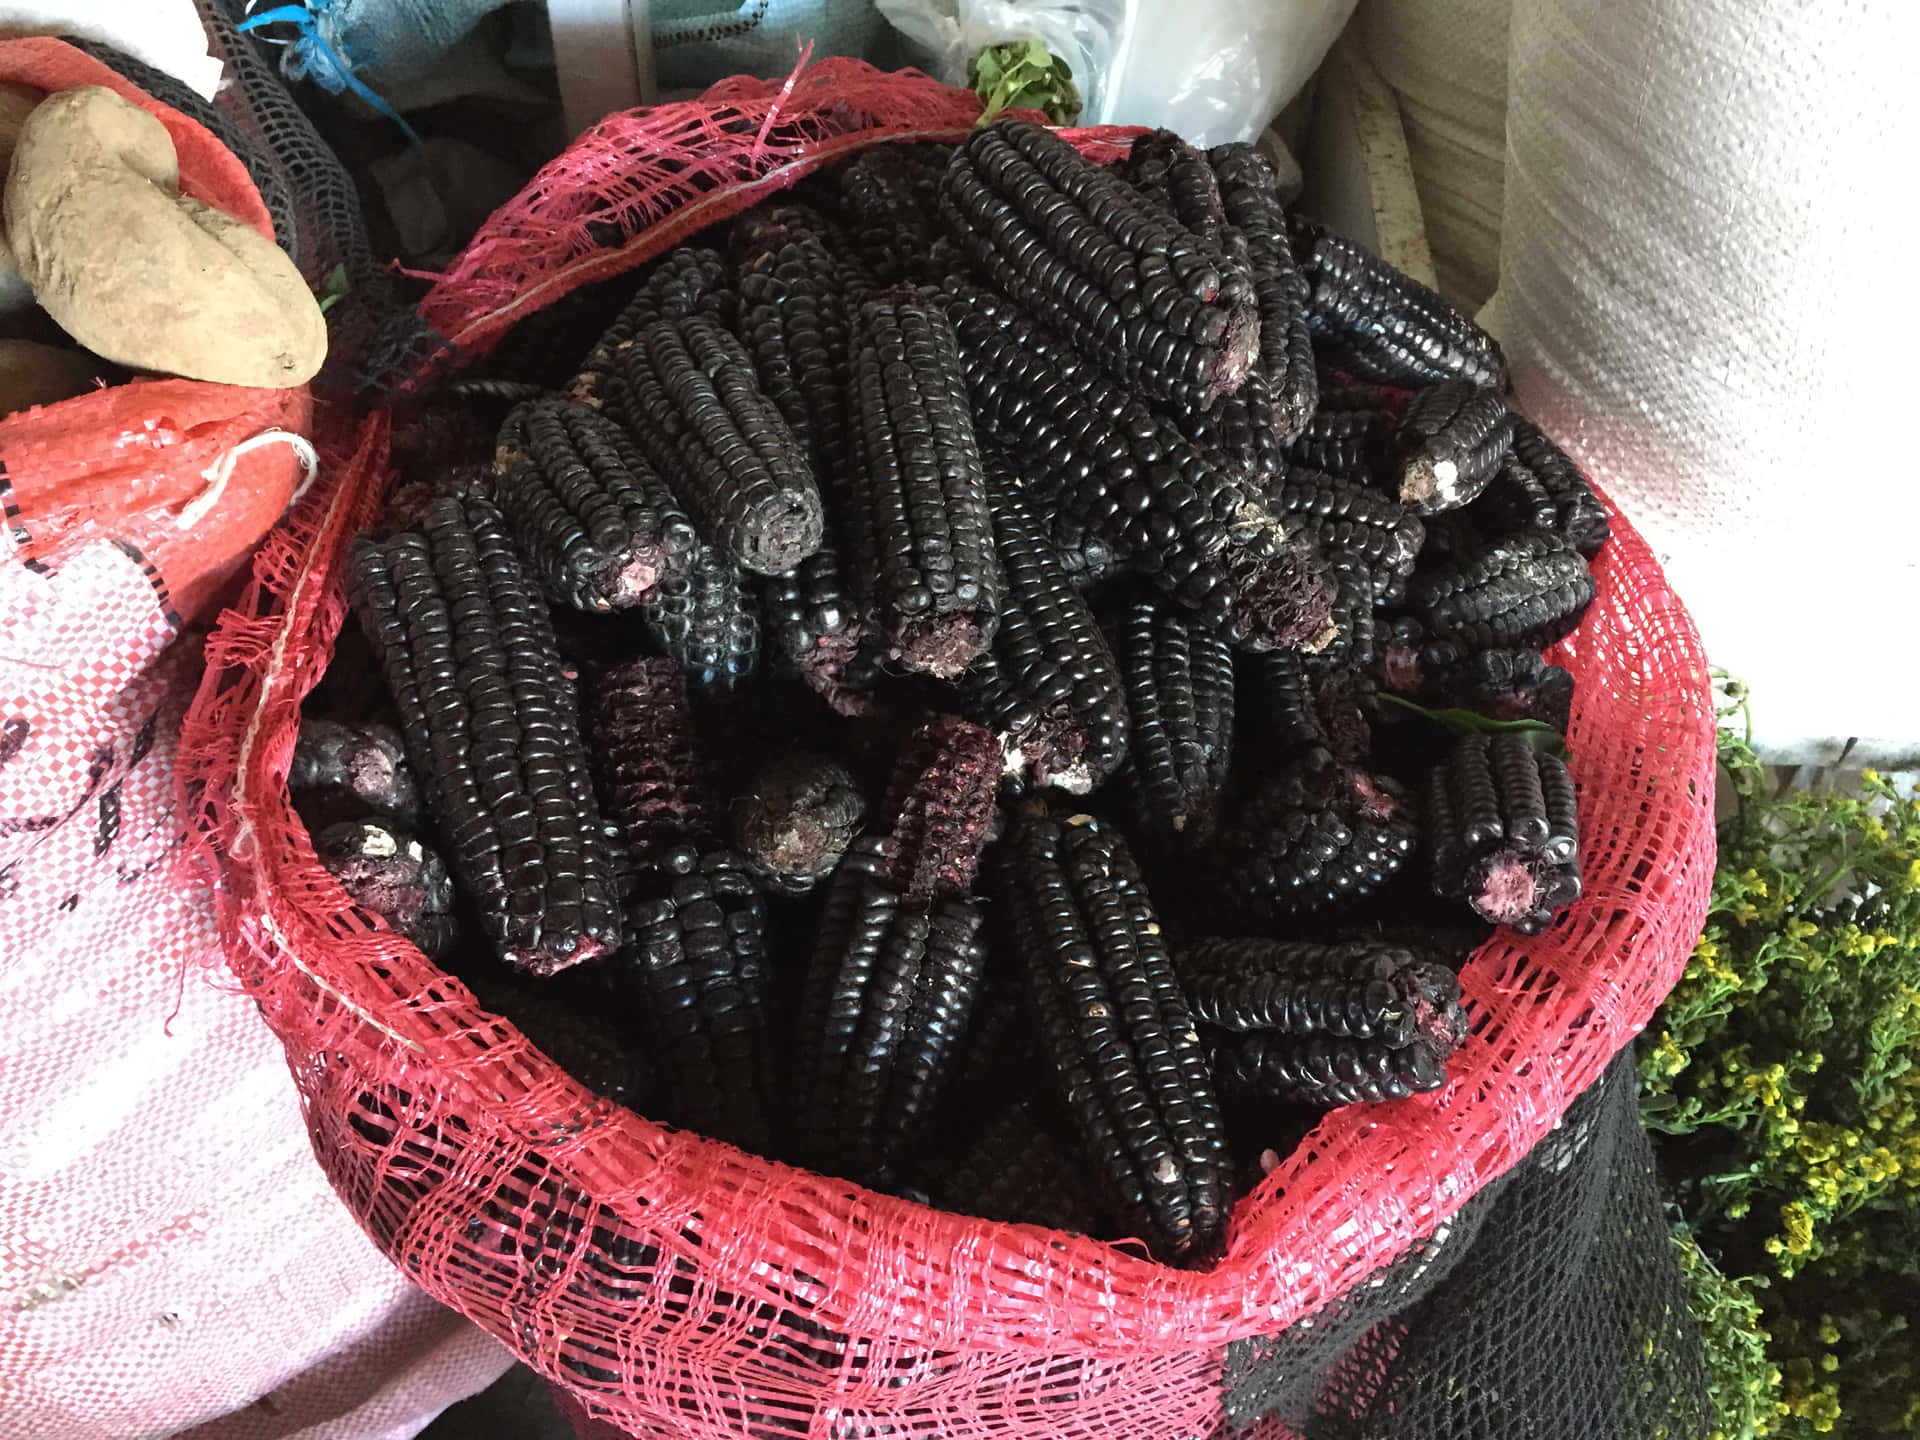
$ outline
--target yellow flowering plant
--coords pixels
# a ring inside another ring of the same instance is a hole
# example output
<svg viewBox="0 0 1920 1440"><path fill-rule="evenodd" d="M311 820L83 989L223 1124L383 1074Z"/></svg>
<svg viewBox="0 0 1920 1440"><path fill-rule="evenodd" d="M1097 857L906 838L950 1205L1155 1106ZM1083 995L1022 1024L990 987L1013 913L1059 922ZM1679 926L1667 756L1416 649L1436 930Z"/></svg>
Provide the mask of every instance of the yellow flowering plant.
<svg viewBox="0 0 1920 1440"><path fill-rule="evenodd" d="M1838 793L1783 790L1754 754L1748 733L1723 723L1746 712L1742 689L1729 683L1719 742L1723 807L1717 870L1707 922L1685 974L1647 1031L1639 1054L1643 1111L1683 1220L1675 1235L1707 1339L1723 1437L1920 1434L1920 1347L1907 1321L1920 1311L1920 980L1920 804L1871 771Z"/></svg>

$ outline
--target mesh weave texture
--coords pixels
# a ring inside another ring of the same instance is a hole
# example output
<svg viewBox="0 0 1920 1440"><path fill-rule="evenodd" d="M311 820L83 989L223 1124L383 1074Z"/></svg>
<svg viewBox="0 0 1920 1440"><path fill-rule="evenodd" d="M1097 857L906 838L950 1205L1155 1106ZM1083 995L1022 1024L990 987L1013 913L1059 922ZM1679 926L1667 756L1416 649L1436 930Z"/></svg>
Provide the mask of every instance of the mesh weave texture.
<svg viewBox="0 0 1920 1440"><path fill-rule="evenodd" d="M1496 937L1462 975L1474 1032L1443 1091L1396 1104L1332 1112L1236 1211L1225 1258L1209 1273L1178 1272L1091 1240L937 1213L658 1126L592 1096L416 952L356 912L316 860L284 787L303 697L321 675L341 622L345 542L372 519L386 478L384 421L374 418L350 462L332 469L257 557L254 586L209 643L209 673L183 739L186 769L208 819L207 855L221 857L222 932L230 964L286 1045L323 1167L370 1235L415 1279L631 1432L656 1435L1195 1436L1217 1427L1230 1345L1282 1331L1382 1271L1524 1158L1641 1027L1682 967L1703 914L1712 865L1713 723L1705 664L1690 620L1626 521L1595 567L1599 593L1584 626L1554 652L1580 682L1570 741L1584 802L1586 893L1543 938ZM958 135L978 102L922 77L827 61L780 85L733 81L697 102L608 117L502 210L426 300L417 337L446 337L394 373L418 389L451 359L484 354L516 321L582 285L631 267L820 165L880 139ZM1072 137L1097 153L1120 148L1112 132Z"/></svg>

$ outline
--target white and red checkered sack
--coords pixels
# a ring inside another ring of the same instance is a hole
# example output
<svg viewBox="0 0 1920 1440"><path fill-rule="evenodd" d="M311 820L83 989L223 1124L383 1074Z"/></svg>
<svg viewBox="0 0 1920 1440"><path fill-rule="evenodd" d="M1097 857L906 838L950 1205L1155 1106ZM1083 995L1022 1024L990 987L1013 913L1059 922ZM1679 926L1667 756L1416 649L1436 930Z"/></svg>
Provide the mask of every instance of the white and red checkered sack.
<svg viewBox="0 0 1920 1440"><path fill-rule="evenodd" d="M202 669L191 625L217 598L316 467L308 392L141 380L0 420L0 1027L0 1431L11 1440L111 1440L182 1433L232 1440L410 1435L444 1404L489 1382L507 1363L499 1346L413 1290L362 1236L315 1164L280 1046L229 977L204 965L216 947L212 897L177 865L187 827L173 765L181 721ZM265 205L239 162L210 133L60 41L0 43L0 78L49 90L103 84L153 112L173 135L185 192L273 234Z"/></svg>

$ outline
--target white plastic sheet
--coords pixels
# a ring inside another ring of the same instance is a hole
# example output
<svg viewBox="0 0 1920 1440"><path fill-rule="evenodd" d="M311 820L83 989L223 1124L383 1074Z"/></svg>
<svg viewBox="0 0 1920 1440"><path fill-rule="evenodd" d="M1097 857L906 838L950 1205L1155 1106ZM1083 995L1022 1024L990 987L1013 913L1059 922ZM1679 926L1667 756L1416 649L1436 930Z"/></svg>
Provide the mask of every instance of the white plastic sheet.
<svg viewBox="0 0 1920 1440"><path fill-rule="evenodd" d="M1183 0L1177 4L1127 0L876 0L881 13L920 49L929 72L950 83L967 84L967 65L988 43L1036 37L1070 65L1084 101L1081 123L1164 126L1203 147L1256 136L1309 79L1353 11L1355 0L1271 0L1259 5L1240 0Z"/></svg>

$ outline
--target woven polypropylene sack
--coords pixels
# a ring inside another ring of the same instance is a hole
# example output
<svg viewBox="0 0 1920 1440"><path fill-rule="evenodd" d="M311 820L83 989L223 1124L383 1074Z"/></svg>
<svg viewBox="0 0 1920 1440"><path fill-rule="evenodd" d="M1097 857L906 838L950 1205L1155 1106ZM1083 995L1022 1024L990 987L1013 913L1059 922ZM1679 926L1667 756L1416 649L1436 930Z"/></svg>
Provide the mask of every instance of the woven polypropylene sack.
<svg viewBox="0 0 1920 1440"><path fill-rule="evenodd" d="M1920 151L1920 106L1913 102L1908 60L1920 47L1920 9L1903 0L1826 5L1777 0L1516 0L1511 33L1506 206L1499 289L1488 311L1508 351L1516 396L1643 520L1649 541L1689 595L1713 659L1768 698L1755 740L1778 759L1831 764L1859 736L1856 764L1904 765L1920 750L1920 674L1887 661L1884 626L1909 611L1920 580L1920 550L1905 542L1897 517L1913 515L1912 483L1887 426L1908 407L1908 338L1920 325L1920 305L1904 278L1911 243L1894 158Z"/></svg>
<svg viewBox="0 0 1920 1440"><path fill-rule="evenodd" d="M1221 1417L1227 1347L1284 1330L1390 1265L1528 1153L1649 1017L1696 938L1711 872L1713 731L1706 667L1687 615L1625 519L1595 566L1599 595L1581 629L1555 651L1580 682L1569 745L1583 794L1585 894L1543 938L1498 937L1472 957L1462 981L1475 1029L1443 1091L1392 1105L1334 1111L1236 1210L1224 1258L1207 1273L1180 1272L1086 1238L944 1214L658 1126L590 1094L415 951L354 908L316 860L284 784L303 697L322 675L342 618L345 546L374 517L386 478L374 434L361 466L313 492L263 548L252 589L210 642L209 675L183 741L208 813L229 960L287 1046L323 1166L369 1233L411 1276L631 1432L653 1435L1187 1436L1209 1433ZM425 301L426 324L466 359L572 288L631 267L824 163L889 137L958 138L977 103L930 80L836 62L779 85L736 83L700 101L608 118L499 214ZM1122 148L1123 136L1068 134L1103 155Z"/></svg>
<svg viewBox="0 0 1920 1440"><path fill-rule="evenodd" d="M1439 290L1470 314L1484 304L1497 284L1504 196L1508 29L1513 0L1367 0L1361 12L1368 56L1396 96Z"/></svg>

